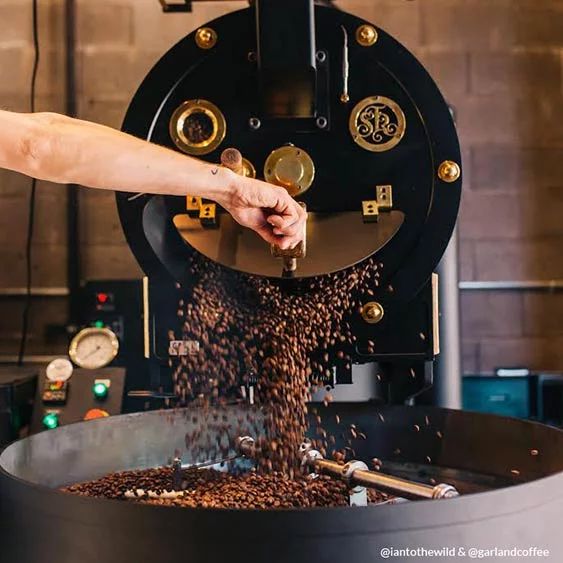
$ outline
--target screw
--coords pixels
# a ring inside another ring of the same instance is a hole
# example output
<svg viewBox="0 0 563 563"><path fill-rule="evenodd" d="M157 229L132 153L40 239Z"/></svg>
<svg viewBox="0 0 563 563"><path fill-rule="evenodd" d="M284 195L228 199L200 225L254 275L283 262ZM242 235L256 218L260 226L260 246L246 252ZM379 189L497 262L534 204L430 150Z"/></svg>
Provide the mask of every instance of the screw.
<svg viewBox="0 0 563 563"><path fill-rule="evenodd" d="M321 51L317 51L316 56L318 62L323 63L326 61L327 56L325 51L319 50Z"/></svg>
<svg viewBox="0 0 563 563"><path fill-rule="evenodd" d="M256 52L252 51L250 51L247 56L248 61L252 63L255 63L257 60L257 56Z"/></svg>
<svg viewBox="0 0 563 563"><path fill-rule="evenodd" d="M327 127L328 123L327 119L323 116L319 116L316 121L316 124L319 129L324 129Z"/></svg>

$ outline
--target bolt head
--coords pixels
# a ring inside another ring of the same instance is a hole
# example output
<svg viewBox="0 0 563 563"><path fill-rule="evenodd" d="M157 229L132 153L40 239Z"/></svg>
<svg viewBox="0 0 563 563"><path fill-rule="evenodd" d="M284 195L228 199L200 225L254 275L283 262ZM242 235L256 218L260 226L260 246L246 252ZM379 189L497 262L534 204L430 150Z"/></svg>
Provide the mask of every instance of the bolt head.
<svg viewBox="0 0 563 563"><path fill-rule="evenodd" d="M359 44L364 47L369 47L375 44L378 39L378 35L377 30L373 26L368 24L364 24L359 27L356 32L356 39Z"/></svg>
<svg viewBox="0 0 563 563"><path fill-rule="evenodd" d="M363 318L367 323L372 324L376 324L380 322L383 318L384 314L384 310L380 303L374 302L369 302L362 307L361 314Z"/></svg>
<svg viewBox="0 0 563 563"><path fill-rule="evenodd" d="M207 27L203 27L198 29L195 36L195 40L198 47L202 49L211 49L216 45L218 37L216 32L211 28Z"/></svg>
<svg viewBox="0 0 563 563"><path fill-rule="evenodd" d="M441 180L447 183L452 183L456 181L460 178L461 174L461 170L460 165L453 161L445 160L440 166L438 171L438 175Z"/></svg>

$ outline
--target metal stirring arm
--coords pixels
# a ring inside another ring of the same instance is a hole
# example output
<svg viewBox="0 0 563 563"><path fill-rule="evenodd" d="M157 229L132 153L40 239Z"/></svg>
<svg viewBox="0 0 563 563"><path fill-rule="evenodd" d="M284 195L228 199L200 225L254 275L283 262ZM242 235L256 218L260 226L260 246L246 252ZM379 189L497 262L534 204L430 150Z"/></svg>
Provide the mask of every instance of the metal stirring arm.
<svg viewBox="0 0 563 563"><path fill-rule="evenodd" d="M374 488L387 493L411 500L432 499L447 499L459 496L458 491L450 484L439 484L435 486L431 486L368 470L366 464L360 461L351 461L343 465L331 460L324 459L321 453L313 449L310 443L305 442L300 446L299 451L302 461L302 465L307 467L313 472L326 475L346 481L352 487L359 487ZM255 440L251 437L245 436L237 439L237 448L240 454L252 458L256 456Z"/></svg>
<svg viewBox="0 0 563 563"><path fill-rule="evenodd" d="M351 461L343 465L333 461L324 459L320 452L313 449L310 443L304 442L300 447L300 453L302 457L302 464L317 473L323 474L347 481L352 486L359 486L378 489L378 490L412 500L429 499L440 499L453 498L459 496L458 491L450 484L440 484L431 486L369 470L363 461Z"/></svg>

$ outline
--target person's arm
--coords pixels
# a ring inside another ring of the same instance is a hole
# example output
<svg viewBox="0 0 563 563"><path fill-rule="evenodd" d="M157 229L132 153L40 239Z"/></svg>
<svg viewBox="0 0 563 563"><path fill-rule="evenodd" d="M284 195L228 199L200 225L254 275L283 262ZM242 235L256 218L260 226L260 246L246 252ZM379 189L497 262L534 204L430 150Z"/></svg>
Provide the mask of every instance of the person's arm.
<svg viewBox="0 0 563 563"><path fill-rule="evenodd" d="M192 158L104 126L51 113L23 114L0 111L0 167L12 170L40 179L60 183L75 183L89 187L142 193L200 196L217 202L233 215L238 222L256 231L268 242L277 244L282 248L290 248L301 241L306 214L285 189L237 175L228 169Z"/></svg>

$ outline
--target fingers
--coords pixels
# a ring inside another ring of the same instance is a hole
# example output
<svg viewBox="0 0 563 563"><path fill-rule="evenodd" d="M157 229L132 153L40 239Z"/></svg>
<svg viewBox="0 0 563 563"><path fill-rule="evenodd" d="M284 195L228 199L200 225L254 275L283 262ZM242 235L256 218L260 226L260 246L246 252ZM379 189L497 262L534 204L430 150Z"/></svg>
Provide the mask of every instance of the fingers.
<svg viewBox="0 0 563 563"><path fill-rule="evenodd" d="M267 223L255 228L255 231L267 242L278 247L283 250L285 250L293 248L299 244L303 238L303 230L300 230L296 235L280 235L275 233L271 226Z"/></svg>
<svg viewBox="0 0 563 563"><path fill-rule="evenodd" d="M268 217L268 223L273 227L273 231L276 235L293 239L295 238L298 242L303 238L306 219L307 215L303 208L282 188L284 194L280 194L280 201L276 207L274 213Z"/></svg>
<svg viewBox="0 0 563 563"><path fill-rule="evenodd" d="M286 189L257 180L243 178L245 188L240 193L236 206L232 209L226 206L227 210L235 213L240 223L252 228L266 241L277 246L283 250L295 247L304 237L307 214L303 208L290 196ZM256 213L261 217L257 221Z"/></svg>
<svg viewBox="0 0 563 563"><path fill-rule="evenodd" d="M304 227L303 223L299 221L283 229L275 228L273 229L273 233L278 236L295 237L299 235L303 237L303 231Z"/></svg>
<svg viewBox="0 0 563 563"><path fill-rule="evenodd" d="M267 242L278 247L283 250L287 250L295 247L300 242L301 238L283 236L275 235L269 225L265 225L254 230Z"/></svg>

